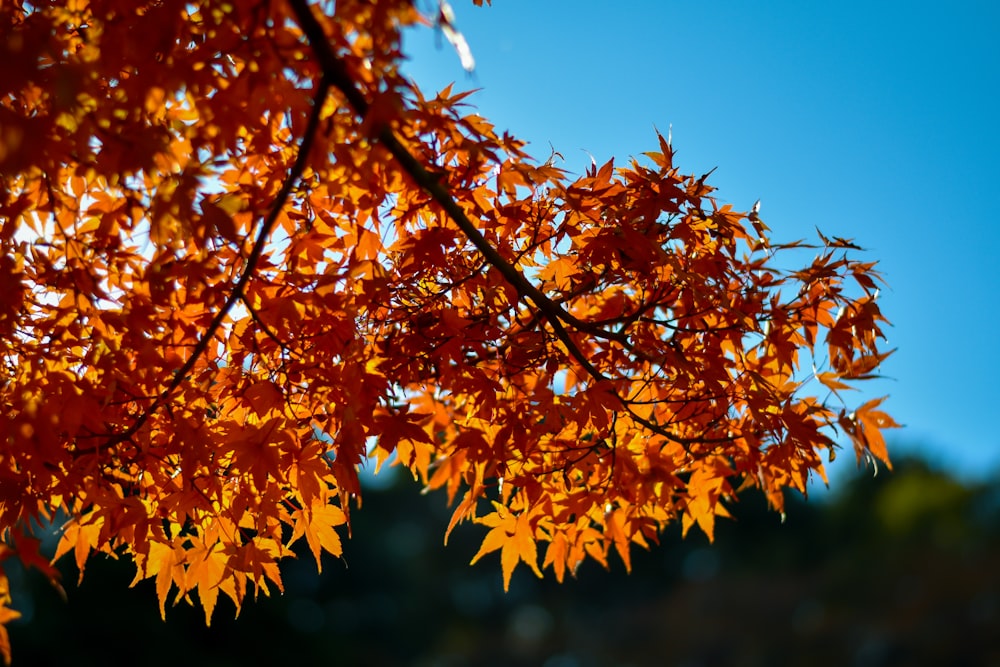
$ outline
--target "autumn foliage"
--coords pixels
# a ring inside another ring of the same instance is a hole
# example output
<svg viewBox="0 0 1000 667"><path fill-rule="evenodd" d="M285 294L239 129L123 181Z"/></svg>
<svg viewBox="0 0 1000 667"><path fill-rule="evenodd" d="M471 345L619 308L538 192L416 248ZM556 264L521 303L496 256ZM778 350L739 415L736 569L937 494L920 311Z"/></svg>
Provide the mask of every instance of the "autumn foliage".
<svg viewBox="0 0 1000 667"><path fill-rule="evenodd" d="M17 1L0 3L0 358L0 521L4 553L57 578L48 558L38 553L39 535L54 523L61 535L55 558L70 554L81 570L95 551L131 558L139 580L154 578L160 605L197 598L209 621L221 593L239 608L248 595L282 588L278 562L303 538L314 555L339 554L351 511L361 505L358 466L402 465L428 489L444 488L455 507L452 524L471 520L487 528L478 558L499 550L505 583L518 563L562 579L588 557L606 565L612 550L628 565L631 545L647 546L671 522L708 533L741 488L759 487L780 512L785 488L803 490L845 433L861 457L888 461L881 430L895 425L876 400L850 406L844 394L885 360L874 263L858 261L852 242L819 234L815 243L773 243L758 215L718 205L706 180L678 172L668 138L627 166L595 165L580 177L526 155L523 143L497 130L450 88L429 96L401 74L400 29L455 29L446 11L424 18L409 0L136 2L123 0ZM3 577L0 624L15 617ZM795 270L805 247L815 259Z"/></svg>

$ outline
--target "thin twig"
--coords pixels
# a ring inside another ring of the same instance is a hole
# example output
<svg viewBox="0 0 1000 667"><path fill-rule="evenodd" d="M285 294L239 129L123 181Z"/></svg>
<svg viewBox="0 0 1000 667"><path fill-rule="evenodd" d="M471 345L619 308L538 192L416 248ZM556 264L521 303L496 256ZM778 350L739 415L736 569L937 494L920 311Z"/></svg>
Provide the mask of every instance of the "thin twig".
<svg viewBox="0 0 1000 667"><path fill-rule="evenodd" d="M292 190L304 171L316 134L324 101L329 93L331 82L327 76L323 76L318 85L311 113L295 160L260 229L242 272L226 301L215 315L185 362L175 373L172 381L128 429L112 436L103 447L108 448L128 440L143 427L150 417L167 403L170 396L187 378L197 362L205 352L232 308L243 296L244 290L255 270L271 232Z"/></svg>
<svg viewBox="0 0 1000 667"><path fill-rule="evenodd" d="M596 368L569 335L567 325L583 333L598 335L593 326L576 318L540 290L513 265L506 261L499 252L483 235L450 193L439 177L427 170L415 156L402 144L387 124L376 128L378 141L390 152L410 178L442 208L488 262L522 295L531 300L548 321L556 337L565 347L567 351L591 377L598 381L610 381L609 377ZM342 93L353 110L363 119L371 106L348 72L341 57L334 52L322 26L317 20L307 0L289 0L290 5L325 77ZM616 396L635 421L655 433L684 446L698 441L679 437L659 425L636 414L616 392ZM602 330L602 337L621 342L622 335Z"/></svg>

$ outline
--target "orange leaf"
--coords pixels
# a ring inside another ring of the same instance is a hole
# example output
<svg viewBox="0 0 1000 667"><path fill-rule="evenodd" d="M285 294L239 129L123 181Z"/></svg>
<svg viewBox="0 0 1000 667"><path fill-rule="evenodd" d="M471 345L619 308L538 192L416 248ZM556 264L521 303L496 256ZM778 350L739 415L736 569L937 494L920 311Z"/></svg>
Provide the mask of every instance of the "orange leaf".
<svg viewBox="0 0 1000 667"><path fill-rule="evenodd" d="M884 463L891 471L892 467L882 431L884 429L901 427L888 414L880 410L875 409L885 401L886 397L868 401L856 410L855 414L859 437L868 451Z"/></svg>
<svg viewBox="0 0 1000 667"><path fill-rule="evenodd" d="M821 373L817 373L815 377L824 385L835 392L839 390L847 390L854 388L840 380L840 374L829 372L823 372Z"/></svg>
<svg viewBox="0 0 1000 667"><path fill-rule="evenodd" d="M568 549L566 537L564 533L560 532L553 536L547 548L542 567L552 566L558 582L562 583L564 580Z"/></svg>
<svg viewBox="0 0 1000 667"><path fill-rule="evenodd" d="M310 510L298 510L293 513L294 523L293 531L289 543L294 542L304 535L316 562L318 571L322 571L321 557L323 550L337 557L342 556L342 544L335 527L346 523L346 516L342 509L334 505L318 501L313 503Z"/></svg>
<svg viewBox="0 0 1000 667"><path fill-rule="evenodd" d="M11 661L11 646L7 629L6 624L21 617L21 613L7 606L11 600L9 588L9 581L3 569L0 567L0 653L5 665L10 665Z"/></svg>
<svg viewBox="0 0 1000 667"><path fill-rule="evenodd" d="M218 598L219 588L228 571L228 562L229 558L219 543L206 545L199 540L195 540L195 547L187 552L188 566L185 573L184 590L197 589L206 616L206 625L210 625L213 612Z"/></svg>
<svg viewBox="0 0 1000 667"><path fill-rule="evenodd" d="M532 528L527 514L514 515L504 506L494 502L495 513L482 517L478 522L494 526L486 536L479 550L470 563L474 564L484 555L501 549L501 562L505 591L509 590L509 584L512 573L518 562L523 561L541 578L542 574L537 565L537 552Z"/></svg>

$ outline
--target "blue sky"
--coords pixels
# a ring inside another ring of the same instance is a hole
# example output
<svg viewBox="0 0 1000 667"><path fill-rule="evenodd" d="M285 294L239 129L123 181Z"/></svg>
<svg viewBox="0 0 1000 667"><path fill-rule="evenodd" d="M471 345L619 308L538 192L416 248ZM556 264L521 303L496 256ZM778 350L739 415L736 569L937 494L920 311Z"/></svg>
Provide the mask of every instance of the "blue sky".
<svg viewBox="0 0 1000 667"><path fill-rule="evenodd" d="M1000 314L1000 221L995 202L1000 176L1000 3L959 0L946 4L917 1L845 2L836 3L738 0L694 3L670 0L621 2L497 0L494 7L476 8L468 0L453 0L457 23L477 60L474 74L465 74L453 49L433 30L414 31L407 37L408 71L429 93L453 81L461 88L482 88L472 101L491 122L526 140L538 159L558 149L570 170L581 171L591 160L625 159L656 148L654 126L665 132L672 126L676 165L686 174L710 171L720 199L746 211L760 197L762 217L779 241L812 236L817 226L826 234L854 238L880 266L889 284L880 305L891 322L889 345L900 349L882 368L888 379L865 386L862 398L891 395L884 407L907 428L889 434L890 453L916 452L971 479L1000 471L1000 431L993 423L1000 415ZM853 467L852 453L839 458ZM431 0L417 0L429 12Z"/></svg>

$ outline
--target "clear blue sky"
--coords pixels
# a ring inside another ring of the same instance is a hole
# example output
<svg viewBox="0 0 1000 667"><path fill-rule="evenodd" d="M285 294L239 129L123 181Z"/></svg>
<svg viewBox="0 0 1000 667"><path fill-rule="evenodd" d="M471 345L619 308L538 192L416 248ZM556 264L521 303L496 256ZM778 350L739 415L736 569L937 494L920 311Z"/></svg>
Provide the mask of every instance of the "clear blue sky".
<svg viewBox="0 0 1000 667"><path fill-rule="evenodd" d="M1000 219L996 200L1000 185L1000 5L996 1L936 3L919 1L821 2L732 0L716 2L640 1L625 2L496 0L494 7L475 8L469 0L453 0L457 26L468 40L477 63L474 74L465 74L455 53L441 37L426 28L407 37L408 71L429 93L455 80L459 87L483 89L471 101L498 127L529 141L535 157L546 158L552 145L574 171L583 169L593 155L599 163L613 156L620 161L656 147L653 125L665 132L672 125L677 167L697 175L712 168L720 199L746 211L760 197L762 217L780 241L812 235L816 226L827 234L854 238L880 266L889 283L880 305L891 321L889 344L900 349L882 369L890 378L865 387L863 398L891 394L885 408L907 428L889 434L890 453L920 452L932 461L974 479L1000 470L1000 387ZM432 0L416 0L429 12ZM838 461L854 461L847 450Z"/></svg>

